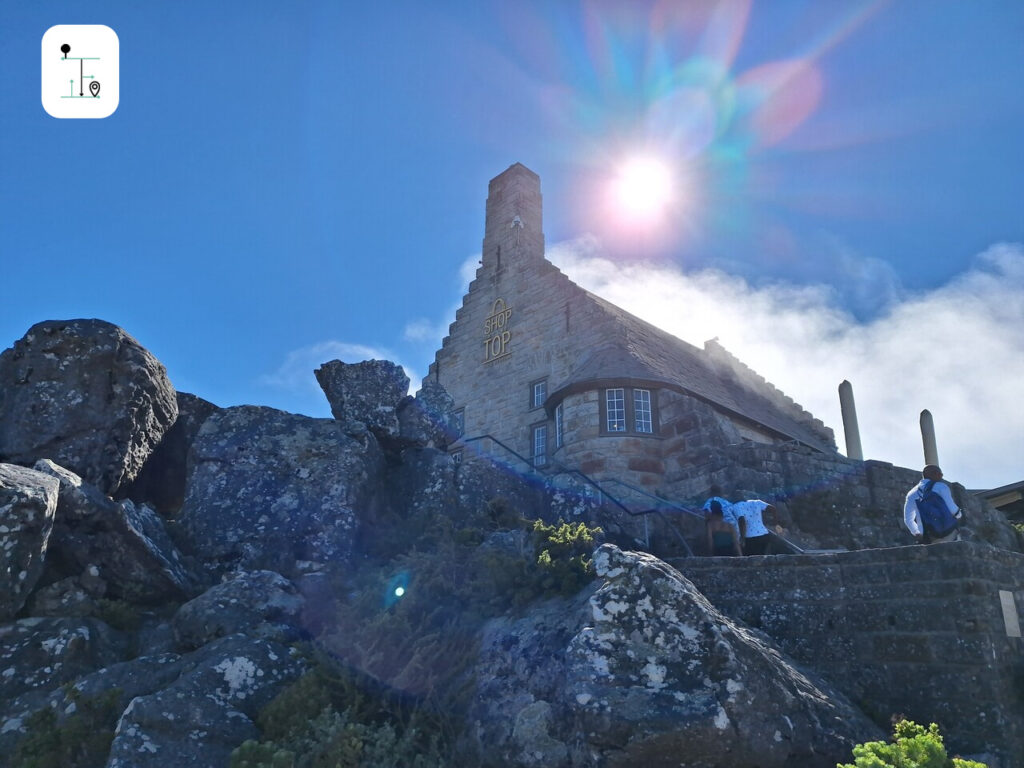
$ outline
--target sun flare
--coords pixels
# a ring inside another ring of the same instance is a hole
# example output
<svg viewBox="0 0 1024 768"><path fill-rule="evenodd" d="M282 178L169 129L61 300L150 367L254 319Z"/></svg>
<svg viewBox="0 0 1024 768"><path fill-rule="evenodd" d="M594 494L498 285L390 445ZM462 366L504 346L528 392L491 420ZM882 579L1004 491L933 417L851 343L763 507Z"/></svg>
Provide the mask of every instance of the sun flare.
<svg viewBox="0 0 1024 768"><path fill-rule="evenodd" d="M651 157L636 157L627 161L620 169L613 183L614 199L621 208L622 213L634 220L647 220L657 218L671 201L673 194L673 180L669 167L663 162Z"/></svg>

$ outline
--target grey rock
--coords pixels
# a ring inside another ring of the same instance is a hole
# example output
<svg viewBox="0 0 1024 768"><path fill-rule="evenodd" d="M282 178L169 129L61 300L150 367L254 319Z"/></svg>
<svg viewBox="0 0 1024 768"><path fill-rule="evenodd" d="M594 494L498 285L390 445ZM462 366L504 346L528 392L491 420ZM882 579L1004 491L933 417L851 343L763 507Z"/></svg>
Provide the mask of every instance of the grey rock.
<svg viewBox="0 0 1024 768"><path fill-rule="evenodd" d="M35 469L58 479L60 487L55 526L50 544L52 556L60 563L54 567L76 575L97 569L99 577L106 581L110 596L150 603L190 596L196 591L195 578L189 571L177 548L168 536L162 519L148 505L137 506L130 500L115 502L71 472L46 459L35 464Z"/></svg>
<svg viewBox="0 0 1024 768"><path fill-rule="evenodd" d="M147 503L164 517L176 516L184 501L188 454L192 444L203 422L219 408L212 403L189 393L177 392L178 417L144 464L139 474L125 492L127 496L137 503Z"/></svg>
<svg viewBox="0 0 1024 768"><path fill-rule="evenodd" d="M21 609L42 574L47 546L52 531L58 496L58 482L47 475L15 465L0 464L0 620L12 617Z"/></svg>
<svg viewBox="0 0 1024 768"><path fill-rule="evenodd" d="M427 379L415 397L406 397L399 403L397 411L400 437L403 441L416 446L444 449L458 437L458 424L455 414L455 402L440 383Z"/></svg>
<svg viewBox="0 0 1024 768"><path fill-rule="evenodd" d="M524 517L538 517L550 510L549 499L539 483L524 482L523 476L506 465L485 460L463 461L455 469L456 506L458 514L466 519L485 513L489 504L499 504Z"/></svg>
<svg viewBox="0 0 1024 768"><path fill-rule="evenodd" d="M182 690L164 690L151 695L137 697L131 701L118 723L106 768L209 768L227 766L233 749L246 740L259 738L259 732L252 720L238 710L211 700L201 695L192 695Z"/></svg>
<svg viewBox="0 0 1024 768"><path fill-rule="evenodd" d="M336 359L325 363L315 371L315 375L329 402L335 419L344 422L355 421L364 423L380 440L397 437L399 430L397 406L408 395L409 379L401 367L389 361L370 360L348 365Z"/></svg>
<svg viewBox="0 0 1024 768"><path fill-rule="evenodd" d="M839 693L789 662L760 635L719 614L687 580L657 558L604 545L595 553L595 563L604 583L572 600L556 600L532 609L525 617L491 620L484 630L476 673L477 691L470 717L475 726L463 747L492 750L507 766L678 766L682 759L689 768L801 766L828 768L849 757L853 744L884 736Z"/></svg>
<svg viewBox="0 0 1024 768"><path fill-rule="evenodd" d="M719 613L683 576L657 558L604 545L595 553L595 567L605 582L591 598L589 623L570 642L564 703L576 706L574 719L577 730L597 732L609 765L670 765L684 748L690 766L734 765L783 766L795 764L830 766L848 757L854 744L881 736L876 727L837 691L793 665L760 636Z"/></svg>
<svg viewBox="0 0 1024 768"><path fill-rule="evenodd" d="M298 560L343 566L350 556L357 523L357 511L367 502L372 482L377 479L384 459L372 435L366 433L360 440L346 435L338 421L305 417L263 407L244 406L220 410L206 419L193 445L185 501L179 520L183 539L214 575L233 570L269 569L292 577Z"/></svg>
<svg viewBox="0 0 1024 768"><path fill-rule="evenodd" d="M179 646L187 649L198 647L220 637L238 633L273 633L278 625L297 626L305 601L294 584L279 574L269 571L231 573L225 582L215 586L200 596L184 604L175 615L172 623Z"/></svg>
<svg viewBox="0 0 1024 768"><path fill-rule="evenodd" d="M287 647L274 642L235 635L215 641L182 659L187 668L173 684L154 694L134 699L121 717L106 768L141 768L175 766L209 766L226 765L232 749L246 739L259 737L251 719L286 685L298 678L306 669L305 663L292 655Z"/></svg>
<svg viewBox="0 0 1024 768"><path fill-rule="evenodd" d="M49 690L77 679L82 676L124 660L128 651L128 643L125 636L95 618L28 618L0 626L0 702L8 700L34 689Z"/></svg>
<svg viewBox="0 0 1024 768"><path fill-rule="evenodd" d="M137 475L150 453L177 418L177 403L164 366L124 330L100 320L44 321L33 326L14 346L0 354L0 460L27 465L47 457L68 468L108 494L115 495Z"/></svg>
<svg viewBox="0 0 1024 768"><path fill-rule="evenodd" d="M2 755L12 755L27 729L26 725L33 714L45 708L54 709L58 725L77 710L76 699L85 700L116 692L115 710L121 713L135 697L153 693L171 684L183 672L178 654L163 654L147 656L115 664L83 677L71 685L48 690L36 689L0 705L0 765L4 765Z"/></svg>
<svg viewBox="0 0 1024 768"><path fill-rule="evenodd" d="M27 611L31 617L83 617L95 615L97 608L96 599L102 597L106 592L106 583L99 578L91 579L86 578L88 585L83 582L83 578L74 576L65 578L36 590L29 599ZM97 574L99 569L93 569Z"/></svg>

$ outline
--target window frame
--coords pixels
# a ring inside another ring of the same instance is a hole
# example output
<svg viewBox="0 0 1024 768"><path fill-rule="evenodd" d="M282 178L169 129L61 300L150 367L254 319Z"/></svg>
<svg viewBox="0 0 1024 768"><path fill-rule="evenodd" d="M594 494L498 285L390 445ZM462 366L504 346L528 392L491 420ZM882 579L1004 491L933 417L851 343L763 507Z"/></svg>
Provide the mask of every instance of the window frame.
<svg viewBox="0 0 1024 768"><path fill-rule="evenodd" d="M542 467L547 466L549 462L548 441L548 424L546 421L532 424L530 428L531 442L531 459L534 467ZM543 432L543 452L538 453L537 449L538 445L538 433Z"/></svg>
<svg viewBox="0 0 1024 768"><path fill-rule="evenodd" d="M529 406L529 410L532 410L543 407L548 395L547 386L548 377L544 377L539 379L531 381L529 387L529 395L528 400ZM537 402L537 387L543 387L540 402Z"/></svg>
<svg viewBox="0 0 1024 768"><path fill-rule="evenodd" d="M647 386L632 386L623 383L622 385L602 387L598 389L599 395L598 399L599 405L600 428L599 435L604 436L622 436L659 437L660 433L659 413L657 403L657 395L658 389ZM623 390L624 408L624 429L620 431L613 431L607 428L609 424L608 411L608 391ZM650 399L650 420L651 432L641 432L636 429L635 391L645 391L649 393Z"/></svg>
<svg viewBox="0 0 1024 768"><path fill-rule="evenodd" d="M453 425L455 432L455 439L461 438L465 433L465 406L452 411L453 419Z"/></svg>
<svg viewBox="0 0 1024 768"><path fill-rule="evenodd" d="M624 434L628 432L628 428L626 387L609 387L604 389L602 398L603 406L602 431L607 434ZM614 409L616 425L621 422L621 429L612 429L612 405L611 396L613 392L621 394L614 399L617 404L621 402L621 406Z"/></svg>
<svg viewBox="0 0 1024 768"><path fill-rule="evenodd" d="M555 449L556 451L564 445L564 425L563 421L564 415L564 400L556 406L554 415L555 427Z"/></svg>
<svg viewBox="0 0 1024 768"><path fill-rule="evenodd" d="M652 391L645 388L637 387L631 389L632 393L633 413L632 423L636 434L654 434L654 415ZM638 402L637 396L642 393L645 393L647 397L646 404L646 421L647 429L640 429L640 418L641 410L637 408Z"/></svg>

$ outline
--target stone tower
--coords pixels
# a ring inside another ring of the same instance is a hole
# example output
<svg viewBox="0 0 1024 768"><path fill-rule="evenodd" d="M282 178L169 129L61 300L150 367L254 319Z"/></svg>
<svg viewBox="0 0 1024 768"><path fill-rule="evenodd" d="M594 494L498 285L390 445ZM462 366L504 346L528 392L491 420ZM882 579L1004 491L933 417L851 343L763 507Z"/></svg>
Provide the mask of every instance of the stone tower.
<svg viewBox="0 0 1024 768"><path fill-rule="evenodd" d="M486 206L485 232L482 254L482 265L487 270L502 270L511 258L518 260L542 258L544 253L544 239L542 229L542 201L539 176L521 164L516 163L490 181Z"/></svg>

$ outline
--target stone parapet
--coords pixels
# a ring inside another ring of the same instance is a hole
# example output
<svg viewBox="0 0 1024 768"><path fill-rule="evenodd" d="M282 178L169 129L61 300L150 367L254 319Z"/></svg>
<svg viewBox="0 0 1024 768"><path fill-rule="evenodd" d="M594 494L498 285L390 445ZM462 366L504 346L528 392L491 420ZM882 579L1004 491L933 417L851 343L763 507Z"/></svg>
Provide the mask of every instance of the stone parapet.
<svg viewBox="0 0 1024 768"><path fill-rule="evenodd" d="M991 752L1004 756L1007 765L1024 765L1024 724L1021 687L1024 676L1024 649L1016 616L1004 613L1003 602L1008 600L1018 615L1024 605L1024 555L967 541L929 546L910 546L829 554L728 558L691 558L674 563L720 611L767 633L781 650L820 672L884 727L894 713L925 723L938 722L952 751L965 754Z"/></svg>

